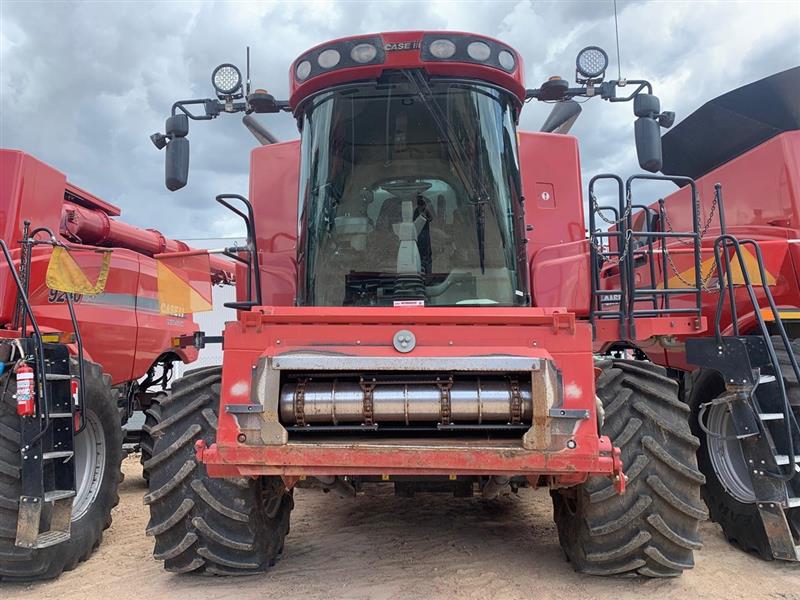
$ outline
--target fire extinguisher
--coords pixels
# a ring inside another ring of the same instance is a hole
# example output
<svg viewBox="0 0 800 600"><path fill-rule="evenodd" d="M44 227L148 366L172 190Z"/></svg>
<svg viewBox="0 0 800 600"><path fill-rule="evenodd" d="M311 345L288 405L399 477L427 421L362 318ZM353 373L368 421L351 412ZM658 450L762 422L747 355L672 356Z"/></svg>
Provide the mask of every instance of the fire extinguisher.
<svg viewBox="0 0 800 600"><path fill-rule="evenodd" d="M23 363L15 369L17 385L16 393L17 407L17 413L21 416L33 416L35 411L35 396L34 371L32 367Z"/></svg>

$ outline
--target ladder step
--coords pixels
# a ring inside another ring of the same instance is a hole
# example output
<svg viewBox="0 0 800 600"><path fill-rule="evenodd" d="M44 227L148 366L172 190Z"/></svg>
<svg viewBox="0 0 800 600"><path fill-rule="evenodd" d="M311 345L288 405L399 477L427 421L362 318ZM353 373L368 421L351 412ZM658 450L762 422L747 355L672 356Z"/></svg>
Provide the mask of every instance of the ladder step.
<svg viewBox="0 0 800 600"><path fill-rule="evenodd" d="M53 490L44 493L44 501L47 502L61 500L76 496L76 491L72 490Z"/></svg>
<svg viewBox="0 0 800 600"><path fill-rule="evenodd" d="M788 465L790 461L788 455L776 455L775 458L777 465ZM795 455L796 468L800 471L800 455Z"/></svg>
<svg viewBox="0 0 800 600"><path fill-rule="evenodd" d="M761 375L759 378L759 384L771 383L776 381L776 379L774 375Z"/></svg>
<svg viewBox="0 0 800 600"><path fill-rule="evenodd" d="M800 497L789 497L788 500L788 508L796 508L800 507Z"/></svg>
<svg viewBox="0 0 800 600"><path fill-rule="evenodd" d="M53 451L51 452L44 452L42 455L42 459L45 460L63 458L68 458L74 456L74 451Z"/></svg>
<svg viewBox="0 0 800 600"><path fill-rule="evenodd" d="M62 381L71 380L73 377L69 374L58 374L46 373L44 378L48 381Z"/></svg>
<svg viewBox="0 0 800 600"><path fill-rule="evenodd" d="M72 418L72 413L50 413L50 415L49 415L51 419L64 418Z"/></svg>
<svg viewBox="0 0 800 600"><path fill-rule="evenodd" d="M763 421L783 420L784 416L783 413L759 413L759 418Z"/></svg>
<svg viewBox="0 0 800 600"><path fill-rule="evenodd" d="M59 531L49 531L51 532L42 533L37 537L33 547L37 549L53 546L64 542L70 540L70 533Z"/></svg>

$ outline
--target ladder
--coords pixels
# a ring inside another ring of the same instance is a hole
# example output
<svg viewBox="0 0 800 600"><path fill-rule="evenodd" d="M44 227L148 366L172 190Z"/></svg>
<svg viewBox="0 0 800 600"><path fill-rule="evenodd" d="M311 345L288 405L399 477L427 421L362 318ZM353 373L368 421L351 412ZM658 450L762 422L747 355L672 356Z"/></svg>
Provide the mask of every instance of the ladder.
<svg viewBox="0 0 800 600"><path fill-rule="evenodd" d="M789 368L795 381L800 381L800 368L767 282L761 250L756 240L741 240L724 233L715 239L714 250L717 271L720 275L720 288L714 337L687 339L686 346L688 363L717 370L726 382L726 392L712 402L728 404L735 436L739 440L758 511L774 557L783 560L800 561L800 428L795 408L790 404L785 378L789 373L782 371L775 345L788 355ZM731 276L731 262L738 262L749 299L757 319L759 335L739 336L734 309L734 336L722 336L719 321L727 297L732 305L733 285ZM756 258L763 293L773 314L778 336L771 336L764 319L741 248L750 245ZM715 432L717 436L728 432Z"/></svg>
<svg viewBox="0 0 800 600"><path fill-rule="evenodd" d="M76 412L73 400L73 387L79 380L70 373L70 357L66 345L45 343L43 360L39 360L33 367L41 370L46 390L46 394L38 394L39 400L37 414L22 418L21 446L22 460L21 478L22 484L15 544L20 547L35 549L59 544L69 539L73 500L76 495L75 447L74 442ZM34 357L34 341L30 338L22 338L22 347Z"/></svg>

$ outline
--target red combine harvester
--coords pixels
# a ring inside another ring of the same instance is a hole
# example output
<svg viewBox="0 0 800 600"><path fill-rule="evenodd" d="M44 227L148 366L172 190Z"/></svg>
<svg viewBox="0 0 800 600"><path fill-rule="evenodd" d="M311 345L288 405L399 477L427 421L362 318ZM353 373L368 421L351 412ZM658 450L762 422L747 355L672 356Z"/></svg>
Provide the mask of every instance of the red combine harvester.
<svg viewBox="0 0 800 600"><path fill-rule="evenodd" d="M768 559L800 560L796 549L800 538L800 441L796 424L800 411L800 386L793 362L800 354L800 112L796 106L800 90L800 66L735 89L707 103L664 136L664 173L689 175L697 181L649 206L633 205L630 211L632 272L640 288L657 288L656 294L638 293L633 310L639 313L666 306L691 309L696 299L681 290L699 274L704 316L717 327L718 337L731 336L765 348L768 337L780 369L765 365L752 398L733 395L722 372L703 363L699 369L693 366L692 345L682 336L655 338L635 346L620 345L620 349L634 350L667 367L682 386L685 400L692 410L692 426L701 443L697 459L708 480L702 491L711 515L731 541ZM672 236L665 245L657 233L691 228L692 185L703 202L700 207L701 263L696 270L690 243ZM613 290L619 287L619 269L612 263L598 268L598 287L606 292L596 298L595 314L620 309ZM618 227L620 209L604 208L605 214ZM731 374L749 371L748 366L733 363ZM750 465L765 465L769 468L753 469Z"/></svg>
<svg viewBox="0 0 800 600"><path fill-rule="evenodd" d="M123 424L135 410L146 410L154 404L152 420L158 415L157 401L170 378L173 362L193 362L198 355L195 347L176 347L175 340L198 329L190 314L168 314L159 308L156 253L190 250L184 243L167 239L156 230L145 230L117 221L120 209L68 183L63 174L31 156L18 151L0 150L0 240L4 257L0 265L0 580L52 578L90 556L111 521L110 510L116 504L124 437ZM212 275L218 282L227 279L224 264L216 257ZM139 442L140 431L128 431L128 441ZM143 442L145 452L150 443L145 433Z"/></svg>
<svg viewBox="0 0 800 600"><path fill-rule="evenodd" d="M264 571L282 554L296 484L313 485L352 494L373 483L392 482L398 494L440 490L491 497L524 486L550 486L561 544L577 571L601 575L675 576L693 565L693 551L699 548L698 522L706 517L688 408L668 370L640 356L615 359L607 351L705 332L700 282L690 282L693 306L663 306L632 315L642 289L630 277L633 253L608 256L622 275L618 289L605 292L599 285L602 253L614 255L607 240L631 238L627 232L598 231L586 239L577 140L564 135L580 108L571 98L598 96L611 102L633 101L639 165L653 173L662 167L660 129L671 125L675 115L662 111L648 81L604 81L607 54L596 46L582 50L576 62L578 88L554 77L537 89L525 90L519 54L499 40L458 32L396 32L335 40L311 49L292 63L290 100L280 102L264 90L251 91L234 65L220 65L211 76L218 98L176 101L164 133L150 136L157 147L166 149L166 185L176 191L188 183L189 119L210 120L223 113L246 112L245 122L264 144L251 154L250 200L236 196L250 236L237 281L237 320L225 325L223 367L188 375L174 384L159 424L153 427L148 534L155 536L155 555L169 571L242 574ZM249 113L293 112L302 138L279 144ZM528 98L557 103L541 133L517 134L519 113ZM694 200L688 230L657 234L689 239L694 263L700 264L699 204ZM193 252L160 259L191 279ZM627 180L657 179L692 184L689 178L647 174ZM607 301L614 295L617 308L597 315L595 299Z"/></svg>

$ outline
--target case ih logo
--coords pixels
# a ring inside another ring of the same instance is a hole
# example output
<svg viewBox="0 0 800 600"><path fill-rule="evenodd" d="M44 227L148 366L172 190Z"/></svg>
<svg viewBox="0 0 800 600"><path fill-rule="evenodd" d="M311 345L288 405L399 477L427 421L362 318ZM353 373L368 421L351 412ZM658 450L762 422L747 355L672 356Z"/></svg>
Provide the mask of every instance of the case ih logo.
<svg viewBox="0 0 800 600"><path fill-rule="evenodd" d="M422 46L419 41L410 41L406 42L402 42L388 43L384 44L384 50L388 52L395 51L405 51L409 50L418 49Z"/></svg>

